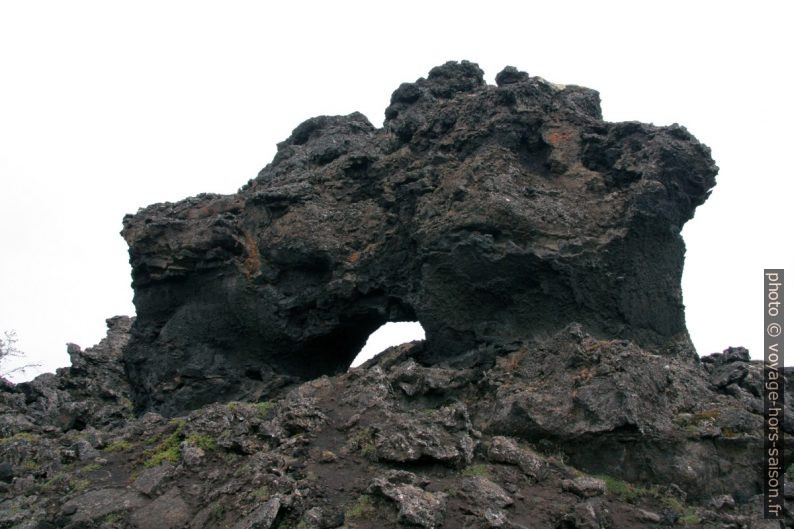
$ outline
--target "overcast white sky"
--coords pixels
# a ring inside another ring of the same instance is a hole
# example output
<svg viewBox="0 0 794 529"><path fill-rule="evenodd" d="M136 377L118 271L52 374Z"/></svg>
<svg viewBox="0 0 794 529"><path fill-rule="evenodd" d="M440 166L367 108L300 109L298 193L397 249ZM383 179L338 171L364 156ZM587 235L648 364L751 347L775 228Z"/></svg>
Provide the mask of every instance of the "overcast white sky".
<svg viewBox="0 0 794 529"><path fill-rule="evenodd" d="M290 2L114 1L1 1L0 6L0 329L16 329L20 348L49 370L68 364L65 341L90 346L104 335L106 317L134 312L125 244L119 235L123 215L153 202L173 201L202 192L233 193L270 161L279 143L304 119L321 114L346 114L359 109L378 127L392 91L403 81L413 81L444 61L466 59L480 63L489 82L507 64L558 83L579 84L600 90L605 120L638 120L663 125L680 122L710 147L721 170L715 192L684 230L688 250L683 284L689 329L700 355L744 344L755 358L762 358L762 268L791 267L793 105L791 2L527 2Z"/></svg>

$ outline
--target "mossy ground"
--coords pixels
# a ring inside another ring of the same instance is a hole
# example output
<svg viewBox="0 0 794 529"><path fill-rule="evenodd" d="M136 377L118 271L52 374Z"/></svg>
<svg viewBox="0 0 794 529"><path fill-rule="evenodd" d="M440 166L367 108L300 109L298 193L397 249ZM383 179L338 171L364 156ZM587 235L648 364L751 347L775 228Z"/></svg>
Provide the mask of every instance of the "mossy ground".
<svg viewBox="0 0 794 529"><path fill-rule="evenodd" d="M164 462L178 463L181 457L181 451L180 444L182 440L185 423L183 420L172 421L173 431L158 445L150 451L147 451L148 459L144 462L144 466L148 468L156 466Z"/></svg>

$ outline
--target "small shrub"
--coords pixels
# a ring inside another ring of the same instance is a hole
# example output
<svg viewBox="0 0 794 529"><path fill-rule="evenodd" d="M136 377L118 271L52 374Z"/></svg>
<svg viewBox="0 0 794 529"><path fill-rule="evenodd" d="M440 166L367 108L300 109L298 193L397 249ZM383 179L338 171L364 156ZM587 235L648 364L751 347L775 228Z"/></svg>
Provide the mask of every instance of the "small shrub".
<svg viewBox="0 0 794 529"><path fill-rule="evenodd" d="M103 521L105 523L103 524L112 525L117 524L121 522L122 518L120 514L118 513L111 513L107 515L106 515Z"/></svg>
<svg viewBox="0 0 794 529"><path fill-rule="evenodd" d="M37 471L40 467L40 466L37 462L30 460L25 460L20 465L23 470L27 472L33 472Z"/></svg>
<svg viewBox="0 0 794 529"><path fill-rule="evenodd" d="M98 470L102 468L101 464L93 463L80 468L78 472L81 474L87 474Z"/></svg>
<svg viewBox="0 0 794 529"><path fill-rule="evenodd" d="M635 485L609 475L598 475L597 478L603 480L606 485L608 493L624 501L632 501L642 497L655 497L659 495L656 487L646 487Z"/></svg>
<svg viewBox="0 0 794 529"><path fill-rule="evenodd" d="M348 508L345 512L345 521L347 521L369 517L375 513L376 509L375 503L371 496L363 495L357 499L355 503Z"/></svg>
<svg viewBox="0 0 794 529"><path fill-rule="evenodd" d="M28 432L19 432L8 437L0 438L0 445L16 442L34 443L38 441L39 437L35 434Z"/></svg>
<svg viewBox="0 0 794 529"><path fill-rule="evenodd" d="M662 499L662 504L666 507L672 511L677 514L682 514L684 511L684 504L677 498L671 496L667 496Z"/></svg>
<svg viewBox="0 0 794 529"><path fill-rule="evenodd" d="M671 511L679 516L678 523L681 525L696 525L700 523L700 519L695 508L696 507L684 505L681 501L674 497L670 496L662 497L662 503Z"/></svg>
<svg viewBox="0 0 794 529"><path fill-rule="evenodd" d="M242 456L233 452L223 451L220 456L224 463L228 465L232 468L235 468L238 462Z"/></svg>
<svg viewBox="0 0 794 529"><path fill-rule="evenodd" d="M377 460L377 449L374 443L370 442L361 446L361 455L371 461Z"/></svg>
<svg viewBox="0 0 794 529"><path fill-rule="evenodd" d="M254 499L260 502L266 501L270 498L272 494L268 487L262 486L252 491L252 495Z"/></svg>
<svg viewBox="0 0 794 529"><path fill-rule="evenodd" d="M662 498L662 504L668 509L676 514L681 515L684 513L685 509L684 505L676 498L671 496L666 497Z"/></svg>
<svg viewBox="0 0 794 529"><path fill-rule="evenodd" d="M692 414L686 413L682 413L677 415L673 419L673 423L682 428L687 426L691 424L692 420Z"/></svg>
<svg viewBox="0 0 794 529"><path fill-rule="evenodd" d="M119 439L111 442L106 445L103 450L110 453L127 451L131 449L133 445L128 440Z"/></svg>
<svg viewBox="0 0 794 529"><path fill-rule="evenodd" d="M212 451L217 449L217 444L216 440L206 435L200 434L191 434L186 438L186 442L192 445L200 448L205 451Z"/></svg>
<svg viewBox="0 0 794 529"><path fill-rule="evenodd" d="M41 485L41 489L46 492L50 492L60 488L60 487L68 484L69 480L67 474L63 472L58 472Z"/></svg>
<svg viewBox="0 0 794 529"><path fill-rule="evenodd" d="M698 422L712 422L719 418L721 414L720 410L716 408L711 409L703 410L693 414L693 421Z"/></svg>
<svg viewBox="0 0 794 529"><path fill-rule="evenodd" d="M269 400L265 401L254 404L258 414L263 417L274 408L276 404Z"/></svg>
<svg viewBox="0 0 794 529"><path fill-rule="evenodd" d="M156 466L164 462L178 463L181 457L180 443L182 438L185 422L181 420L174 420L171 424L175 426L174 431L167 437L156 447L148 452L149 458L144 462L144 466L148 468Z"/></svg>
<svg viewBox="0 0 794 529"><path fill-rule="evenodd" d="M373 441L374 431L372 428L366 427L355 431L349 438L349 443L356 449L366 458L373 461L377 459L377 449Z"/></svg>
<svg viewBox="0 0 794 529"><path fill-rule="evenodd" d="M483 477L487 478L490 477L490 470L486 465L482 464L475 464L467 467L462 471L462 475L469 477Z"/></svg>
<svg viewBox="0 0 794 529"><path fill-rule="evenodd" d="M90 485L90 480L86 479L79 479L70 481L70 490L74 492L80 492L86 490Z"/></svg>
<svg viewBox="0 0 794 529"><path fill-rule="evenodd" d="M685 430L690 437L695 437L699 436L701 431L699 427L695 424L691 424L686 426Z"/></svg>
<svg viewBox="0 0 794 529"><path fill-rule="evenodd" d="M148 468L156 466L164 462L170 462L175 464L179 462L181 455L181 451L178 445L172 446L158 450L154 453L144 462L144 466Z"/></svg>
<svg viewBox="0 0 794 529"><path fill-rule="evenodd" d="M596 476L605 482L608 493L609 493L623 500L627 500L635 498L637 495L636 489L632 485L625 481L606 475Z"/></svg>
<svg viewBox="0 0 794 529"><path fill-rule="evenodd" d="M693 525L698 525L700 522L700 517L695 513L689 513L679 518L678 522L682 525L688 526Z"/></svg>

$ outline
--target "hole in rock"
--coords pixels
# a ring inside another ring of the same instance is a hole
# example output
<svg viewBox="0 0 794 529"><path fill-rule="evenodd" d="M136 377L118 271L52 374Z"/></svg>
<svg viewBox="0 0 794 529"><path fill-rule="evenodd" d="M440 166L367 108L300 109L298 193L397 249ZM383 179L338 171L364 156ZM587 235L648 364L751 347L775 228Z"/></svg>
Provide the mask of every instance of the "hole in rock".
<svg viewBox="0 0 794 529"><path fill-rule="evenodd" d="M263 381L263 378L261 373L258 369L251 368L247 369L246 368L244 375L249 379L259 381Z"/></svg>
<svg viewBox="0 0 794 529"><path fill-rule="evenodd" d="M371 333L361 351L357 354L350 367L353 368L358 366L390 347L417 340L425 340L425 334L424 330L419 322L414 321L412 322L389 322L382 325L378 329Z"/></svg>

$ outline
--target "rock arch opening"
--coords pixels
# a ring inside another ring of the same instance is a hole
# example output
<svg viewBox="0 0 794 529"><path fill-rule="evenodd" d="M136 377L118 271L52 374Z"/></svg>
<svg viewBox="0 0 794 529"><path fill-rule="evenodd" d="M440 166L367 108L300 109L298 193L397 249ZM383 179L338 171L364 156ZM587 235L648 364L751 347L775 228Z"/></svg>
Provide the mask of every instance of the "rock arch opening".
<svg viewBox="0 0 794 529"><path fill-rule="evenodd" d="M366 342L354 359L349 368L357 367L390 347L417 340L425 340L425 332L419 321L402 321L400 322L388 322L382 325L369 335Z"/></svg>

